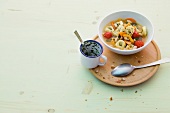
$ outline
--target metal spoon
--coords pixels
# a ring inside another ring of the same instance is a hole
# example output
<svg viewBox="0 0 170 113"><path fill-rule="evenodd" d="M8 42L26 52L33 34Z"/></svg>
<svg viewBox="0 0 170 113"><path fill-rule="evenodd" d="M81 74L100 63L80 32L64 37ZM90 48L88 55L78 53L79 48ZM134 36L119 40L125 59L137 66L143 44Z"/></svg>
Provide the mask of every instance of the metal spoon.
<svg viewBox="0 0 170 113"><path fill-rule="evenodd" d="M82 39L76 29L74 32L77 37L82 45L83 44L84 44L83 40Z"/></svg>
<svg viewBox="0 0 170 113"><path fill-rule="evenodd" d="M84 42L77 31L76 29L74 32L77 37L82 45L83 48L88 52L90 51L86 48L86 46Z"/></svg>
<svg viewBox="0 0 170 113"><path fill-rule="evenodd" d="M124 63L118 66L112 70L111 74L114 76L121 77L126 76L131 73L134 69L137 69L147 67L156 65L164 63L170 62L170 58L166 58L153 62L152 63L139 66L134 66L128 63Z"/></svg>

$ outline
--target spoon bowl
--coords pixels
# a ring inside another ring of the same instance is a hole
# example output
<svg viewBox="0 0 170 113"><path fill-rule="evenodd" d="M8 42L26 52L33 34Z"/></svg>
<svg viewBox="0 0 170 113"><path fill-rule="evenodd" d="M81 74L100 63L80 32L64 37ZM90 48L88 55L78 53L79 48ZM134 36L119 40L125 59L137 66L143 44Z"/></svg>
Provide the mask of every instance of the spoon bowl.
<svg viewBox="0 0 170 113"><path fill-rule="evenodd" d="M135 66L132 66L132 65L128 63L123 63L125 64L122 64L116 67L111 73L112 75L117 76L121 76L119 77L124 76L125 76L131 73L135 68Z"/></svg>

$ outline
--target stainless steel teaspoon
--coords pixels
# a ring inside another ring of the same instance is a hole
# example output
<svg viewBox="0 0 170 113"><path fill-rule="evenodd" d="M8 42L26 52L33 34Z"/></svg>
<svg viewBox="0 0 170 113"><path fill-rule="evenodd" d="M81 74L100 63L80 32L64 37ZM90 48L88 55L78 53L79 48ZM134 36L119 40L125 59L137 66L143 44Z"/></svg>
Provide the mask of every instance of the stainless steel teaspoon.
<svg viewBox="0 0 170 113"><path fill-rule="evenodd" d="M114 76L121 77L126 76L131 73L134 69L137 69L147 67L156 65L164 63L170 62L170 58L163 58L163 59L153 62L152 63L139 66L134 66L128 63L124 63L118 66L112 70L111 74Z"/></svg>

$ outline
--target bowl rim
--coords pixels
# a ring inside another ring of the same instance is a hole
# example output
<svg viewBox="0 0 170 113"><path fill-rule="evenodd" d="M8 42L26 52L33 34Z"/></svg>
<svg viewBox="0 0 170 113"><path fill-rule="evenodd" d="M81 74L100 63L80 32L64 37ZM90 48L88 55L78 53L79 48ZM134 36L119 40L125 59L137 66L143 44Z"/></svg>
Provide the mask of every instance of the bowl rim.
<svg viewBox="0 0 170 113"><path fill-rule="evenodd" d="M122 52L129 53L142 50L143 49L153 40L154 34L154 27L152 23L148 17L141 13L137 11L129 10L119 10L112 12L106 15L99 21L98 26L98 34L99 38L102 42L102 43L108 47L110 49L118 52ZM116 48L113 47L105 43L105 42L100 36L100 29L99 31L100 26L104 19L111 15L115 13L119 13L120 12L129 12L138 14L144 17L145 19L146 17L146 20L150 23L152 30L151 36L150 37L152 38L148 38L145 44L143 44L145 45L139 48L130 50L123 50Z"/></svg>

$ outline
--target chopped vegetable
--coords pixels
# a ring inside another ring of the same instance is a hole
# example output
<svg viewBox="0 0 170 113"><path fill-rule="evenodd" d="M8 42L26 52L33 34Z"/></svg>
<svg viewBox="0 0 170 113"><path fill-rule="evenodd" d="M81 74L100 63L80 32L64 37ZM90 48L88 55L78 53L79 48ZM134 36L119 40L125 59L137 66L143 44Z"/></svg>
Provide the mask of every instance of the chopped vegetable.
<svg viewBox="0 0 170 113"><path fill-rule="evenodd" d="M113 20L111 23L111 26L115 29L116 29L115 25L113 24L115 24Z"/></svg>
<svg viewBox="0 0 170 113"><path fill-rule="evenodd" d="M122 36L127 33L123 32L119 32L119 35Z"/></svg>
<svg viewBox="0 0 170 113"><path fill-rule="evenodd" d="M140 37L140 34L135 30L132 36L132 38L136 38Z"/></svg>
<svg viewBox="0 0 170 113"><path fill-rule="evenodd" d="M139 48L143 46L144 44L144 42L140 40L136 41L135 41L134 45L138 47L136 48Z"/></svg>
<svg viewBox="0 0 170 113"><path fill-rule="evenodd" d="M112 33L110 32L105 32L103 35L104 37L108 39L112 37Z"/></svg>
<svg viewBox="0 0 170 113"><path fill-rule="evenodd" d="M131 42L132 43L134 43L134 41L131 37L130 35L124 34L123 37L127 37Z"/></svg>
<svg viewBox="0 0 170 113"><path fill-rule="evenodd" d="M131 42L126 40L124 40L125 43L129 45L131 44Z"/></svg>

